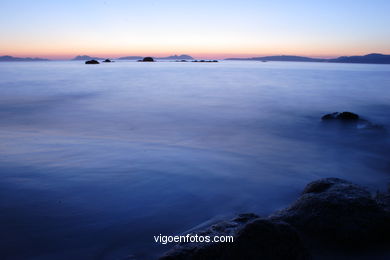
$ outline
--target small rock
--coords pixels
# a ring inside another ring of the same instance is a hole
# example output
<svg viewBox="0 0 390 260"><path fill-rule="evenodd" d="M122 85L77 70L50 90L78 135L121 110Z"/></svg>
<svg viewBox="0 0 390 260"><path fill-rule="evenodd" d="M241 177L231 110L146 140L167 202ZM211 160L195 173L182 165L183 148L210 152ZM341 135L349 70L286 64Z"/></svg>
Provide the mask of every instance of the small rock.
<svg viewBox="0 0 390 260"><path fill-rule="evenodd" d="M151 57L147 57L143 58L142 62L154 62L154 59Z"/></svg>
<svg viewBox="0 0 390 260"><path fill-rule="evenodd" d="M85 64L101 64L96 60L87 60L89 61L85 61Z"/></svg>
<svg viewBox="0 0 390 260"><path fill-rule="evenodd" d="M346 112L338 113L340 112L335 112L333 113L324 115L321 119L324 120L336 120L334 119L345 121L356 121L360 119L359 115L356 114L351 112Z"/></svg>

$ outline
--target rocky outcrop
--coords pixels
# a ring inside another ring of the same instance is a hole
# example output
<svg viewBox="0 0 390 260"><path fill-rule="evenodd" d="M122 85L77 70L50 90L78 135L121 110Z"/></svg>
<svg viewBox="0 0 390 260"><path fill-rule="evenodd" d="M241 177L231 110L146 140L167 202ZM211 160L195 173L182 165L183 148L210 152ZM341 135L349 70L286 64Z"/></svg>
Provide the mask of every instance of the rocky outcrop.
<svg viewBox="0 0 390 260"><path fill-rule="evenodd" d="M141 60L143 62L154 62L154 59L151 57L146 57Z"/></svg>
<svg viewBox="0 0 390 260"><path fill-rule="evenodd" d="M309 183L304 189L300 197L289 207L279 211L267 218L261 218L253 214L244 214L231 221L220 222L204 231L195 232L196 234L213 236L230 235L234 237L234 243L183 243L176 246L161 258L161 260L171 260L252 259L306 259L310 258L309 250L315 240L322 246L340 247L342 249L367 249L374 245L387 245L390 241L390 192L378 194L375 198L365 188L344 180L336 178L326 178Z"/></svg>
<svg viewBox="0 0 390 260"><path fill-rule="evenodd" d="M332 120L349 121L356 121L360 119L359 115L356 114L351 112L344 112L338 113L340 112L335 112L333 113L324 115L321 119L324 120Z"/></svg>
<svg viewBox="0 0 390 260"><path fill-rule="evenodd" d="M214 225L205 231L196 233L199 235L214 237L212 236L230 235L234 237L233 243L186 243L180 244L175 247L159 260L228 260L245 259L252 260L259 259L268 260L301 259L308 259L309 255L300 237L295 229L285 222L260 218L253 214L244 214L231 221L222 222Z"/></svg>
<svg viewBox="0 0 390 260"><path fill-rule="evenodd" d="M375 198L378 204L385 210L390 213L390 183L388 186L388 191L386 192L379 192L377 193Z"/></svg>
<svg viewBox="0 0 390 260"><path fill-rule="evenodd" d="M385 133L386 131L385 127L381 125L375 124L371 122L368 120L362 118L357 114L350 112L335 112L333 113L327 114L321 117L322 121L331 124L329 125L333 125L335 124L344 128L352 129L373 130L377 133L380 132Z"/></svg>
<svg viewBox="0 0 390 260"><path fill-rule="evenodd" d="M331 243L336 243L342 246L355 246L358 244L364 246L385 241L390 238L390 215L385 210L371 195L368 191L361 187L344 180L336 178L326 178L311 183L307 185L299 199L289 207L271 216L271 220L285 221L310 237Z"/></svg>
<svg viewBox="0 0 390 260"><path fill-rule="evenodd" d="M101 64L96 60L89 60L84 63L86 64Z"/></svg>
<svg viewBox="0 0 390 260"><path fill-rule="evenodd" d="M109 59L106 59L102 62L108 63L113 62Z"/></svg>

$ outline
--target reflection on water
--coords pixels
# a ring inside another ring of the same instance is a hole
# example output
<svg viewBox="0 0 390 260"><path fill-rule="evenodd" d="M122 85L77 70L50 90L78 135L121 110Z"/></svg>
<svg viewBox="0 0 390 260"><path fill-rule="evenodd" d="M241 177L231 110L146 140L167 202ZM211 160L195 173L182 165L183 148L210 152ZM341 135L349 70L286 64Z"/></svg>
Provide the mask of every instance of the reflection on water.
<svg viewBox="0 0 390 260"><path fill-rule="evenodd" d="M384 65L260 62L221 62L216 64L172 63L168 62L154 63L119 62L94 66L86 66L80 62L0 63L0 225L1 255L13 259L115 259L134 254L138 259L149 259L167 249L153 243L153 236L161 234L172 235L179 234L199 224L225 218L241 212L254 212L265 215L292 202L307 182L322 177L342 177L366 186L372 190L383 189L389 180L389 139L387 134L324 126L319 119L323 114L336 111L353 111L376 123L390 127L390 66Z"/></svg>

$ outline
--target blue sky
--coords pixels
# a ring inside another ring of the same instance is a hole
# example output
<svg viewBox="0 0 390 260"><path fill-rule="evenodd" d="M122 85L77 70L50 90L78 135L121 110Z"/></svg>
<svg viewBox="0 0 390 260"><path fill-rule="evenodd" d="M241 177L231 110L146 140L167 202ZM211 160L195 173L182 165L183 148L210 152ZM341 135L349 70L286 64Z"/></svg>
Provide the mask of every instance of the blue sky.
<svg viewBox="0 0 390 260"><path fill-rule="evenodd" d="M1 0L0 32L2 39L0 43L0 55L55 57L64 58L82 54L116 57L127 55L165 55L186 53L198 57L227 57L238 56L242 57L264 55L286 54L325 57L361 54L373 52L390 53L390 1L380 0L340 0L316 1L312 0L282 1L243 0L239 1L219 0L159 0L77 0L56 1L44 0Z"/></svg>

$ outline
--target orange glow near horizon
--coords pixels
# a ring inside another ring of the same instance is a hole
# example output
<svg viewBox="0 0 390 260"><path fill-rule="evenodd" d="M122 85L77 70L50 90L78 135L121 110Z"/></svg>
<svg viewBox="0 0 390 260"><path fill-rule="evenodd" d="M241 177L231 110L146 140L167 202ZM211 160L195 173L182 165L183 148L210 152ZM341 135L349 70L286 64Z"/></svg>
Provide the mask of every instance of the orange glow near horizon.
<svg viewBox="0 0 390 260"><path fill-rule="evenodd" d="M71 59L79 55L85 55L106 58L117 58L127 56L139 56L143 57L147 56L160 57L164 57L174 55L180 55L184 54L189 55L195 58L221 59L228 58L245 58L265 56L284 55L292 55L319 58L332 58L342 56L365 55L371 53L381 53L388 54L383 50L349 50L344 52L340 51L326 52L313 52L315 51L305 52L294 50L289 51L287 50L273 51L269 50L249 51L214 51L188 49L188 51L183 49L179 51L175 50L158 51L156 50L135 50L129 49L128 51L124 50L115 50L117 51L103 50L99 51L85 48L80 48L79 52L74 49L65 50L65 49L58 50L54 49L49 50L45 47L46 51L32 50L19 50L7 51L1 50L0 56L8 55L16 57L21 57L44 58L57 60L67 59Z"/></svg>
<svg viewBox="0 0 390 260"><path fill-rule="evenodd" d="M54 59L70 59L78 55L98 56L112 58L127 56L153 56L158 57L185 54L198 58L220 59L232 57L249 57L279 55L291 55L326 58L342 56L362 55L373 53L389 54L390 35L385 30L390 21L388 13L390 1L376 0L368 1L362 0L350 1L262 1L250 0L241 2L221 0L210 1L204 0L182 1L178 0L160 1L112 1L100 0L34 1L2 1L0 54L18 57L36 57Z"/></svg>
<svg viewBox="0 0 390 260"><path fill-rule="evenodd" d="M49 41L43 41L37 38L32 38L28 44L22 41L16 42L10 39L3 41L0 50L0 56L7 55L18 57L35 57L53 59L70 59L78 55L96 56L106 58L116 58L126 56L148 56L161 57L173 55L187 54L197 58L219 59L237 57L251 57L281 55L292 55L323 58L329 58L341 56L363 55L375 52L387 54L388 49L386 44L351 46L348 42L335 44L332 42L321 42L317 43L318 40L310 42L304 42L299 39L293 38L291 40L278 37L266 40L260 39L250 41L244 37L235 40L234 36L229 35L225 37L200 39L196 37L182 39L178 37L168 39L164 37L154 38L150 36L136 40L131 37L126 35L108 40L97 34L85 41L85 37L74 35L66 38L75 38L78 40L68 41L64 42L62 38L54 38Z"/></svg>

